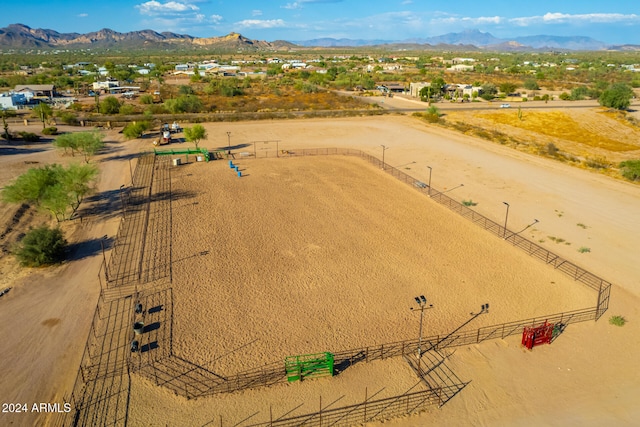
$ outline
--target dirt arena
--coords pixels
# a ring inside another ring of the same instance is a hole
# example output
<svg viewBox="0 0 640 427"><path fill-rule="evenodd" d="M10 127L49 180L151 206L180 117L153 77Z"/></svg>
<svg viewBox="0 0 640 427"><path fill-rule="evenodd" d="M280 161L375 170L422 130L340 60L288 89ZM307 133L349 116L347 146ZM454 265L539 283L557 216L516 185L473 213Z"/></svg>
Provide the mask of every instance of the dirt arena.
<svg viewBox="0 0 640 427"><path fill-rule="evenodd" d="M435 307L426 313L426 335L447 334L467 320L484 303L491 303L490 313L477 319L470 328L596 306L596 292L531 258L464 219L458 217L409 186L360 159L344 156L238 160L244 177L238 178L225 161L192 164L172 170L172 193L197 194L172 203L172 242L174 305L173 350L182 357L224 375L279 361L290 355L344 350L416 338L419 316L409 310L414 296L424 294Z"/></svg>

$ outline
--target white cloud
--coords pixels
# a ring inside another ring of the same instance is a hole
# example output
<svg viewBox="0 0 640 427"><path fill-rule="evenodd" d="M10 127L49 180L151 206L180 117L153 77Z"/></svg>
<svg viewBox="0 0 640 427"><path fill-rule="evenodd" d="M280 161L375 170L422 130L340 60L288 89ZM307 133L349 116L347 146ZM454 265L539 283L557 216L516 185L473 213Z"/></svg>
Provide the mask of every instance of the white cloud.
<svg viewBox="0 0 640 427"><path fill-rule="evenodd" d="M525 26L543 24L582 24L605 23L611 23L640 22L640 15L633 14L603 13L581 14L567 14L555 12L553 13L550 12L540 16L520 17L509 19L509 22L519 26Z"/></svg>
<svg viewBox="0 0 640 427"><path fill-rule="evenodd" d="M302 7L302 5L298 2L292 2L294 3L289 3L284 6L281 8L294 10L297 9L301 9Z"/></svg>
<svg viewBox="0 0 640 427"><path fill-rule="evenodd" d="M284 6L282 6L282 8L287 9L302 9L306 4L310 4L333 3L339 3L343 1L344 0L299 0L292 3L288 3Z"/></svg>
<svg viewBox="0 0 640 427"><path fill-rule="evenodd" d="M210 16L211 21L215 24L220 24L218 23L222 22L223 18L221 15L217 15L215 14Z"/></svg>
<svg viewBox="0 0 640 427"><path fill-rule="evenodd" d="M276 19L272 20L245 20L237 22L235 25L243 28L260 29L281 28L286 26L284 20L280 19Z"/></svg>
<svg viewBox="0 0 640 427"><path fill-rule="evenodd" d="M465 17L449 16L447 17L431 19L431 24L466 24L475 25L498 24L504 22L505 18L497 16L489 17Z"/></svg>
<svg viewBox="0 0 640 427"><path fill-rule="evenodd" d="M77 17L82 18L88 17L90 15L87 13L81 13L77 15Z"/></svg>
<svg viewBox="0 0 640 427"><path fill-rule="evenodd" d="M251 15L255 17L256 16L262 16L263 12L260 10L255 9L257 10L252 10Z"/></svg>
<svg viewBox="0 0 640 427"><path fill-rule="evenodd" d="M153 0L151 0L136 6L135 7L139 10L141 14L153 16L158 15L162 15L181 14L187 12L195 12L199 10L197 6L190 4L173 1L163 3Z"/></svg>
<svg viewBox="0 0 640 427"><path fill-rule="evenodd" d="M413 1L411 0L404 0L400 3L403 5L408 5L413 4Z"/></svg>

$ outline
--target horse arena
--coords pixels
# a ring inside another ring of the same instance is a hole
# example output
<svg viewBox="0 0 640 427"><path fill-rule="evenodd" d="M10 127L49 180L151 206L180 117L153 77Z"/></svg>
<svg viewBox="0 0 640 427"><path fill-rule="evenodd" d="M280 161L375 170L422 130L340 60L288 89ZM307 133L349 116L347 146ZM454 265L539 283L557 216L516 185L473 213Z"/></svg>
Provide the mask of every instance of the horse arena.
<svg viewBox="0 0 640 427"><path fill-rule="evenodd" d="M598 318L607 308L609 283L594 283L593 276L546 251L540 251L517 232L476 219L435 188L429 188L378 160L352 152L292 150L276 158L237 158L241 178L226 160L195 162L174 166L169 157L140 156L131 186L123 191L123 221L100 274L103 288L72 397L76 410L72 421L81 425L107 424L158 425L348 425L429 410L464 392L465 381L446 367L448 348L521 333L523 326L550 320L565 324ZM288 383L283 367L286 356L331 352L336 356L335 376ZM425 352L419 363L416 356L420 315L413 297L424 294L433 308L425 311L422 345ZM143 333L135 336L131 325L137 321L145 323ZM139 340L139 351L131 352L131 340ZM487 313L478 313L485 302L491 305Z"/></svg>

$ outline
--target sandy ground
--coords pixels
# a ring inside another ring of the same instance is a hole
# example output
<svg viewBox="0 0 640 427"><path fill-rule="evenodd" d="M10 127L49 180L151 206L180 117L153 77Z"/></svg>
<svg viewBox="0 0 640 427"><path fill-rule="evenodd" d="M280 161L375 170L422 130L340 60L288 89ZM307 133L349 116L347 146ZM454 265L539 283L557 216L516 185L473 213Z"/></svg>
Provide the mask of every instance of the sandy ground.
<svg viewBox="0 0 640 427"><path fill-rule="evenodd" d="M640 194L637 186L477 140L432 128L407 117L387 117L299 121L208 124L209 140L201 144L210 148L227 148L227 132L231 132L232 146L239 146L236 151L251 151L254 141L278 140L279 150L324 146L359 148L381 158L383 143L387 162L426 182L433 167L432 185L441 191L465 184L449 193L456 199L473 199L479 212L498 221L505 220L505 201L510 202L509 227L517 231L538 218L540 222L527 234L544 245L614 283L610 309L599 322L572 325L555 343L529 352L521 349L517 336L457 350L449 359L460 377L472 381L465 391L442 408L389 424L407 426L432 424L452 425L638 425L640 416L636 403L640 393L640 375L635 365L640 344L638 318L640 287L640 266L637 262L637 219L640 215ZM100 259L94 254L55 269L37 272L12 284L14 289L0 300L0 355L5 371L0 386L2 402L56 402L69 392L76 373L99 288L96 277ZM186 402L164 389L156 389L143 401L131 400L131 423L146 426L144 415L154 407L142 405L155 399L181 407ZM104 163L99 189L115 189L126 181L127 159L116 155L113 161ZM181 426L214 420L218 414L202 400L188 405L189 411L175 410ZM97 219L77 234L78 240L115 233L117 222ZM38 415L0 414L0 424L33 425ZM26 160L38 153L0 156L2 166ZM622 329L609 325L606 320L612 314L624 315L629 321ZM255 142L256 153L274 155L273 143ZM401 365L370 366L403 378ZM144 378L133 379L132 391L149 390ZM316 392L329 401L333 385L326 391L318 385ZM562 238L571 245L553 243L548 236ZM265 406L237 416L239 420L257 411L266 411ZM592 249L588 254L576 252L581 245ZM250 393L243 393L221 399L241 399ZM361 382L350 393L362 394ZM274 402L280 397L274 389Z"/></svg>
<svg viewBox="0 0 640 427"><path fill-rule="evenodd" d="M488 302L492 308L490 315L479 317L469 328L596 306L596 293L541 263L535 261L466 220L452 216L448 210L361 159L346 157L306 157L236 161L245 174L240 180L223 161L187 165L172 175L172 193L198 193L193 199L180 199L172 205L174 317L173 350L180 356L224 376L280 360L290 355L337 351L411 339L417 335L418 316L409 310L415 295L426 294L435 308L427 313L428 335L446 334L469 319L468 314Z"/></svg>

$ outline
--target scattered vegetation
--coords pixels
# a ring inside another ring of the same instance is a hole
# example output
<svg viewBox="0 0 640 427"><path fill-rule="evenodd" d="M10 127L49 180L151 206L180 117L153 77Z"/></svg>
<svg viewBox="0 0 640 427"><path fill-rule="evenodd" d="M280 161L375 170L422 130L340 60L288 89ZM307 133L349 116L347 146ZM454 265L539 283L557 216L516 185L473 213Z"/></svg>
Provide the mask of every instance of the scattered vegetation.
<svg viewBox="0 0 640 427"><path fill-rule="evenodd" d="M625 325L627 321L626 320L623 316L618 315L614 315L609 318L609 322L612 326L613 325L621 327Z"/></svg>
<svg viewBox="0 0 640 427"><path fill-rule="evenodd" d="M567 242L564 244L570 245L571 243L565 241L565 239L553 236L548 236L549 240L553 241L557 244L561 244L559 243Z"/></svg>
<svg viewBox="0 0 640 427"><path fill-rule="evenodd" d="M582 246L578 249L579 254L580 253L587 253L591 252L590 248Z"/></svg>
<svg viewBox="0 0 640 427"><path fill-rule="evenodd" d="M473 202L473 200L469 199L471 200L463 200L462 203L465 206L476 206L478 204L477 202Z"/></svg>
<svg viewBox="0 0 640 427"><path fill-rule="evenodd" d="M580 223L576 224L576 225L581 228L586 229L588 228L585 224L581 223Z"/></svg>
<svg viewBox="0 0 640 427"><path fill-rule="evenodd" d="M52 229L45 225L34 229L26 233L24 237L14 250L14 254L17 258L22 266L33 267L39 267L59 263L63 261L65 257L65 251L67 243L61 230L57 228Z"/></svg>

